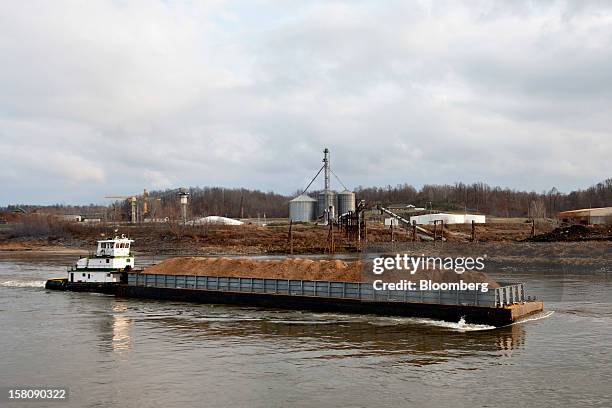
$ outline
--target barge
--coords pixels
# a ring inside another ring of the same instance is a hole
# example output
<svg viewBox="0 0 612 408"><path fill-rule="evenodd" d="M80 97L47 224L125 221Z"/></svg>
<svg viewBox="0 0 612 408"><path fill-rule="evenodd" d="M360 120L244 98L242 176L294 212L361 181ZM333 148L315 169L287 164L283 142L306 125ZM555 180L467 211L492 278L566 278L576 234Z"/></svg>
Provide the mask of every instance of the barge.
<svg viewBox="0 0 612 408"><path fill-rule="evenodd" d="M167 300L317 311L429 318L455 322L463 318L468 323L502 326L510 324L524 317L543 310L543 301L526 299L524 283L500 283L500 288L492 288L485 292L469 290L374 290L372 283L244 277L189 275L177 272L170 274L148 273L144 270L136 270L128 247L132 240L123 237L99 242L94 262L80 259L75 267L68 269L68 278L48 279L46 289L95 292L111 294L119 297ZM124 261L115 263L111 259L117 256L123 257ZM116 265L111 268L103 265Z"/></svg>

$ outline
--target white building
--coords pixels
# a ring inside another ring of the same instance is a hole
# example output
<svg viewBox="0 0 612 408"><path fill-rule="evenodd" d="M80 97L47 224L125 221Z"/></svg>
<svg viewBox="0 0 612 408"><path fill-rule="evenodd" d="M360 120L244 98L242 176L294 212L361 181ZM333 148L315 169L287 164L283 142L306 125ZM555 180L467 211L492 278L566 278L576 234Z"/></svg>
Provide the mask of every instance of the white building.
<svg viewBox="0 0 612 408"><path fill-rule="evenodd" d="M465 214L465 221L463 221L467 224L471 224L473 220L474 222L475 223L480 223L484 224L486 222L486 218L485 215Z"/></svg>
<svg viewBox="0 0 612 408"><path fill-rule="evenodd" d="M387 226L392 226L396 227L399 226L399 220L395 218L391 218L391 217L389 218L385 218L384 221L384 225Z"/></svg>
<svg viewBox="0 0 612 408"><path fill-rule="evenodd" d="M563 222L587 225L600 225L612 223L612 207L601 207L599 208L594 208L573 210L561 212L558 214L558 218Z"/></svg>
<svg viewBox="0 0 612 408"><path fill-rule="evenodd" d="M63 221L72 222L80 222L82 221L82 217L81 215L65 214L67 215L62 215L60 216Z"/></svg>
<svg viewBox="0 0 612 408"><path fill-rule="evenodd" d="M243 225L244 222L230 218L219 216L208 216L201 218L197 219L191 222L194 225L204 225L208 224L223 225Z"/></svg>
<svg viewBox="0 0 612 408"><path fill-rule="evenodd" d="M465 224L463 223L471 224L473 220L476 223L485 223L487 218L483 215L469 214L459 214L441 213L436 214L428 214L410 217L410 221L411 223L415 222L420 225L425 224L432 224L436 221L442 221L446 224Z"/></svg>

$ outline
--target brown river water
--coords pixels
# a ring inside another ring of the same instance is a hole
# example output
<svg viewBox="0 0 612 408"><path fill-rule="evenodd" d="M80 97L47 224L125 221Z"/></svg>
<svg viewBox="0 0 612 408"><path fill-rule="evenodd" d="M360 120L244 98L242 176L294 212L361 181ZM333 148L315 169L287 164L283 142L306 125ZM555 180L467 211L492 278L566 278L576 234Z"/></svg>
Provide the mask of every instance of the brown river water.
<svg viewBox="0 0 612 408"><path fill-rule="evenodd" d="M557 406L612 407L612 271L609 264L574 267L541 264L517 267L511 263L499 265L490 275L500 279L509 276L526 284L529 294L544 299L546 312L504 328L419 319L319 313L116 298L107 295L46 291L43 286L47 277L61 277L74 256L55 254L17 256L0 252L0 387L37 386L69 387L69 400L61 402L0 402L1 406L30 407L50 406L91 407L312 407L379 406L528 407Z"/></svg>

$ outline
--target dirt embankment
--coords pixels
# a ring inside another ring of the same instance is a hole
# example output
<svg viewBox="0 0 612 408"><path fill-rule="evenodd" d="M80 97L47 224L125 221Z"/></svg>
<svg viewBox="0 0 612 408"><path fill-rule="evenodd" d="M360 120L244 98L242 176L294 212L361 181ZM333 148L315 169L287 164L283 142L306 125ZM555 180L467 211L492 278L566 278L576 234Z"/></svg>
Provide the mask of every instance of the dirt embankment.
<svg viewBox="0 0 612 408"><path fill-rule="evenodd" d="M406 271L395 271L376 275L372 273L371 262L334 260L317 260L294 258L290 259L270 260L237 259L222 257L217 258L205 257L178 257L166 260L161 263L145 269L145 273L160 274L195 275L268 278L306 280L322 280L356 282L364 281L368 282L378 279L388 282L396 282L403 279L417 281L423 279L431 280L435 282L458 282L462 280L468 283L488 283L490 288L496 288L500 285L491 279L484 273L475 271L467 271L463 274L459 274L451 270L425 270L419 271L413 275Z"/></svg>
<svg viewBox="0 0 612 408"><path fill-rule="evenodd" d="M44 241L21 241L17 242L9 241L0 241L0 252L4 251L9 252L31 252L54 253L79 254L87 253L87 250L74 247L69 247L61 245L51 245Z"/></svg>
<svg viewBox="0 0 612 408"><path fill-rule="evenodd" d="M607 241L612 241L612 227L606 226L594 226L573 225L569 226L556 228L549 232L526 239L526 241L535 242L562 242L583 241L598 240Z"/></svg>
<svg viewBox="0 0 612 408"><path fill-rule="evenodd" d="M47 247L61 247L93 250L97 240L112 237L115 229L135 240L134 249L137 253L167 255L286 254L290 253L291 245L295 254L321 254L329 252L329 228L325 226L294 224L292 228L292 245L289 241L289 226L280 224L264 226L251 225L233 226L182 226L168 223L119 226L112 224L83 225L75 223L64 223L51 229L38 231L36 228L25 226L21 228L11 225L0 232L0 250L43 250ZM476 225L476 242L518 242L530 237L531 228L530 224L520 223L501 223ZM362 236L362 245L367 239L367 243L412 243L412 232L403 228L390 229L380 225L369 224L367 233ZM471 226L463 225L445 225L445 236L447 242L466 243L470 241ZM358 252L360 244L353 240L349 240L344 232L334 228L333 239L336 253ZM568 241L567 236L553 232L541 239L548 241ZM536 227L536 232L549 232L553 229L543 225ZM432 226L424 227L433 230Z"/></svg>

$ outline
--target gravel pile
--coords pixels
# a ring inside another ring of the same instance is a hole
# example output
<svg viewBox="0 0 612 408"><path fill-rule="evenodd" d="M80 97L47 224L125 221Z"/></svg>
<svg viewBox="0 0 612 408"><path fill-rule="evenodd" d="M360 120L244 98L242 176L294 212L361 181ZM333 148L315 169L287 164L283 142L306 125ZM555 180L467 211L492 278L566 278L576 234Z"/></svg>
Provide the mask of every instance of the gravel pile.
<svg viewBox="0 0 612 408"><path fill-rule="evenodd" d="M496 288L500 285L491 279L484 273L476 271L467 271L462 274L458 274L451 270L427 270L419 271L413 275L406 271L392 271L377 275L371 273L371 264L365 264L361 261L323 260L302 259L298 258L261 260L220 257L178 257L168 259L156 265L146 268L144 272L155 274L197 275L286 279L307 280L324 280L349 282L372 281L378 279L388 282L395 282L403 279L417 281L421 279L427 279L436 282L458 282L462 280L467 283L489 283L489 288Z"/></svg>

